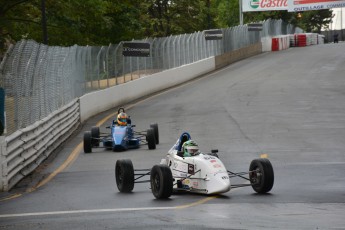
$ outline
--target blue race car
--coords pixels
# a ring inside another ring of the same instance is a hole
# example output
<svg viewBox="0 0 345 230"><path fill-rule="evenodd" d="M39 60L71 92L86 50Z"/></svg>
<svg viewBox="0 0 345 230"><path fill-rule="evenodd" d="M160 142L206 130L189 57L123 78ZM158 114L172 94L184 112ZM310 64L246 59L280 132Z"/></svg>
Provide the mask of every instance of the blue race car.
<svg viewBox="0 0 345 230"><path fill-rule="evenodd" d="M126 117L125 123L120 125L121 120L119 118L123 114L126 116L124 108L120 108L118 111L118 120L114 120L111 126L105 127L111 130L111 134L105 133L100 133L100 130L98 126L93 126L90 131L86 131L84 134L83 144L85 153L91 153L93 148L103 148L110 149L114 151L124 151L128 149L134 149L138 148L142 145L148 145L149 150L155 149L157 144L159 144L159 139L158 124L151 124L149 129L145 131L138 132L133 129L136 125L132 125L130 117Z"/></svg>

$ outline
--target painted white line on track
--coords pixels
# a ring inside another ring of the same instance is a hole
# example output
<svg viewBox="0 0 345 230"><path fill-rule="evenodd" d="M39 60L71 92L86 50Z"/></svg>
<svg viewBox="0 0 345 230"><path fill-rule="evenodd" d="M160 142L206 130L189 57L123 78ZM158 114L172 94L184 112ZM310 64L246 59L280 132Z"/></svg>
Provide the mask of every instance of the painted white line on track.
<svg viewBox="0 0 345 230"><path fill-rule="evenodd" d="M7 218L20 217L37 216L58 215L74 214L93 213L115 212L137 211L161 210L183 209L195 206L200 205L218 197L219 196L211 196L213 197L208 197L200 200L196 202L185 205L178 206L172 207L158 207L136 208L129 208L107 209L103 209L83 210L79 210L61 211L41 212L29 213L7 214L2 214L1 213L0 218Z"/></svg>
<svg viewBox="0 0 345 230"><path fill-rule="evenodd" d="M57 215L77 214L92 213L116 212L138 211L158 210L167 210L176 209L176 207L148 207L146 208L129 208L109 209L102 209L84 210L80 210L62 211L42 212L27 213L9 214L4 214L0 215L0 218L6 218L21 217L38 216Z"/></svg>

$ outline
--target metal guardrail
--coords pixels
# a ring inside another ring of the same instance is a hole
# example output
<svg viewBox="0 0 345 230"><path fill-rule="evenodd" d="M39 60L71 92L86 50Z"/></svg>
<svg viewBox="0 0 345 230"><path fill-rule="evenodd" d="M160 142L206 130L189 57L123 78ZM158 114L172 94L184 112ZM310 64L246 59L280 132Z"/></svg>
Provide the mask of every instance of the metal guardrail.
<svg viewBox="0 0 345 230"><path fill-rule="evenodd" d="M11 135L5 138L4 146L2 157L7 160L1 162L2 166L2 178L3 190L8 190L14 186L19 181L30 173L35 169L63 142L76 130L80 123L79 104L79 100L77 99L67 105L51 114L45 118L23 129L17 131Z"/></svg>

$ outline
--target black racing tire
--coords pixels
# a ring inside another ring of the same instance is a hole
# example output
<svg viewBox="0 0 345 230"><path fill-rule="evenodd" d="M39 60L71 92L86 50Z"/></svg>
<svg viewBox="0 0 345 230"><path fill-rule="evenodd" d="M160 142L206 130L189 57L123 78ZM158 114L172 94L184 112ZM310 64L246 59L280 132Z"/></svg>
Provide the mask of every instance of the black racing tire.
<svg viewBox="0 0 345 230"><path fill-rule="evenodd" d="M252 160L252 161L249 168L249 176L252 188L258 193L261 194L267 193L272 189L274 182L274 173L273 168L271 163L268 159L264 158L259 158L261 159L256 159Z"/></svg>
<svg viewBox="0 0 345 230"><path fill-rule="evenodd" d="M91 129L92 145L93 146L97 146L98 148L100 141L99 142L100 135L100 130L98 126L93 126Z"/></svg>
<svg viewBox="0 0 345 230"><path fill-rule="evenodd" d="M152 128L154 131L156 143L156 145L159 144L159 133L158 124L156 123L152 124L151 123L150 128Z"/></svg>
<svg viewBox="0 0 345 230"><path fill-rule="evenodd" d="M146 139L146 140L148 144L148 148L151 150L156 149L156 143L154 131L152 128L150 128L147 130Z"/></svg>
<svg viewBox="0 0 345 230"><path fill-rule="evenodd" d="M123 159L121 160L117 160L115 166L115 178L117 187L120 192L124 193L128 193L132 191L134 187L134 170L132 162L130 159Z"/></svg>
<svg viewBox="0 0 345 230"><path fill-rule="evenodd" d="M173 192L173 180L172 173L170 169L167 165L159 164L161 165L156 165L152 167L150 174L150 180L152 193L156 199L165 199L170 197Z"/></svg>
<svg viewBox="0 0 345 230"><path fill-rule="evenodd" d="M92 151L92 141L91 132L89 131L85 131L87 132L84 132L83 142L84 152L87 153L91 153Z"/></svg>

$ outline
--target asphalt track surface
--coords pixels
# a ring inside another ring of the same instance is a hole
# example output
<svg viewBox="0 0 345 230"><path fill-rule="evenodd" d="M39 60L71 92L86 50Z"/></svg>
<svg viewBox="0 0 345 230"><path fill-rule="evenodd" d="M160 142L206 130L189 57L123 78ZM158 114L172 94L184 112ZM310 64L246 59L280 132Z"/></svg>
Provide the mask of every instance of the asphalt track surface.
<svg viewBox="0 0 345 230"><path fill-rule="evenodd" d="M147 129L150 123L158 122L161 141L156 150L148 150L146 146L120 153L95 148L91 154L82 153L81 145L84 130L90 130L91 126L102 123L101 130L108 125L117 108L100 114L88 120L83 126L57 153L55 158L50 160L31 177L25 180L9 193L0 193L0 229L192 229L344 229L345 223L345 151L345 43L297 48L291 48L285 51L266 53L238 62L220 70L178 87L134 103L124 105L138 131ZM275 175L275 184L270 194L258 195L249 187L232 190L220 196L205 196L193 194L174 194L169 200L155 200L147 184L136 184L131 194L118 193L114 179L114 166L117 159L131 158L135 168L150 168L159 162L183 131L188 131L204 152L217 148L222 162L232 171L247 171L252 159L267 156L273 164Z"/></svg>

